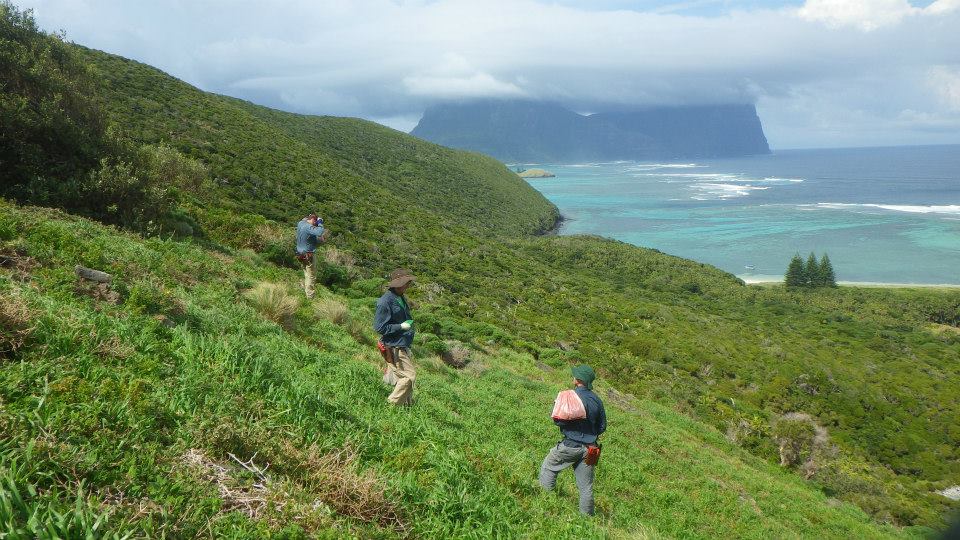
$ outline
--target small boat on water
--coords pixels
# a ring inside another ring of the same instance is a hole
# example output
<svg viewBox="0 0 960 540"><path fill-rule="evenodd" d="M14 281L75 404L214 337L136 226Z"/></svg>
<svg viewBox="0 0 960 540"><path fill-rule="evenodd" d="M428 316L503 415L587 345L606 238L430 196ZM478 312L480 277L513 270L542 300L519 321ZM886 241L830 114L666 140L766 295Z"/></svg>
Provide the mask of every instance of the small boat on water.
<svg viewBox="0 0 960 540"><path fill-rule="evenodd" d="M756 268L754 264L753 266L752 264L750 265L745 265L744 268L748 270L753 270Z"/></svg>

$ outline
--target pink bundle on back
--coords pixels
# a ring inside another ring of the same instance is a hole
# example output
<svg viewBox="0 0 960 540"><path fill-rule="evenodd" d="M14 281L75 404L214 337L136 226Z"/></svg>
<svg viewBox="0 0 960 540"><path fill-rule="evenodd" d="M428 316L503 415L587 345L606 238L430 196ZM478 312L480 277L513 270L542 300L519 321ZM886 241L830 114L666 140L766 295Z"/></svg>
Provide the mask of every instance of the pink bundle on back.
<svg viewBox="0 0 960 540"><path fill-rule="evenodd" d="M558 393L551 417L556 420L577 420L586 418L586 411L582 401L574 390L566 390Z"/></svg>

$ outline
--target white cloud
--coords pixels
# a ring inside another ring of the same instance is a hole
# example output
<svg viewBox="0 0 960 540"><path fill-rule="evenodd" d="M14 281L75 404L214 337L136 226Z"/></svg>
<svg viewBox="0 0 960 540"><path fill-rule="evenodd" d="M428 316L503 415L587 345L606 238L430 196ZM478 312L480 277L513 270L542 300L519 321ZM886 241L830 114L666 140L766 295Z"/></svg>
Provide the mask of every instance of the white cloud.
<svg viewBox="0 0 960 540"><path fill-rule="evenodd" d="M906 17L922 15L939 15L951 12L960 8L960 0L938 0L923 8L913 6L908 0L807 0L803 6L796 11L803 20L822 22L832 27L840 27L849 26L856 27L865 32L896 24Z"/></svg>
<svg viewBox="0 0 960 540"><path fill-rule="evenodd" d="M933 87L940 97L943 103L953 111L960 111L960 67L938 66L934 66L930 71L930 75L929 82Z"/></svg>
<svg viewBox="0 0 960 540"><path fill-rule="evenodd" d="M482 98L496 98L523 97L527 94L513 83L500 81L486 73L477 73L470 76L451 77L423 76L411 76L403 79L404 86L411 95L443 99Z"/></svg>
<svg viewBox="0 0 960 540"><path fill-rule="evenodd" d="M24 7L37 7L38 21L49 30L64 29L77 42L150 63L199 87L296 112L360 116L406 128L429 104L445 99L524 96L558 101L578 111L603 111L644 105L757 101L772 144L777 147L858 144L859 137L872 143L930 142L929 118L944 118L947 126L956 118L955 77L960 60L960 0L939 0L921 9L902 0L810 0L801 8L733 10L717 16L688 16L667 7L663 13L575 7L572 0L438 0L434 1L234 0L131 2L127 0L14 0ZM937 141L960 142L960 134L940 130ZM710 0L690 0L679 7L719 4Z"/></svg>

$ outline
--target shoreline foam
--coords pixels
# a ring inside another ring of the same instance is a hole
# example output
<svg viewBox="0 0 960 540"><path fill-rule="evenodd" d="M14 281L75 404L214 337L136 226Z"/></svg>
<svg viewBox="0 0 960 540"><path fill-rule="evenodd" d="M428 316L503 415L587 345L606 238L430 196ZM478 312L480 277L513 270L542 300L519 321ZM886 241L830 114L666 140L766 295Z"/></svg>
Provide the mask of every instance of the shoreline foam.
<svg viewBox="0 0 960 540"><path fill-rule="evenodd" d="M859 281L838 281L837 286L876 288L931 288L960 289L960 284L946 284L912 283L881 282ZM783 283L783 278L777 278L761 276L736 276L749 285L774 285Z"/></svg>

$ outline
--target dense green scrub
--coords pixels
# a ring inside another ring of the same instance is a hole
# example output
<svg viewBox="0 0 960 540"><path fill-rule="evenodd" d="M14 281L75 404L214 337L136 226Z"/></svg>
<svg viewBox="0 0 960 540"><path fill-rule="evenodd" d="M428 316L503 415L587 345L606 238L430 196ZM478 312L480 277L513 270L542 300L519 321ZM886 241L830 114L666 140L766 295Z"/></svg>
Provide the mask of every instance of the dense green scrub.
<svg viewBox="0 0 960 540"><path fill-rule="evenodd" d="M294 115L203 92L145 65L45 37L5 3L3 43L32 43L14 56L0 56L2 72L19 73L38 62L50 68L32 71L31 89L71 88L69 80L93 78L85 109L48 109L102 138L99 164L83 149L68 167L0 168L0 193L23 203L41 203L152 235L145 242L121 233L98 232L99 244L81 237L42 234L76 221L25 226L46 211L5 206L0 221L0 265L9 281L7 296L25 299L46 324L30 334L38 345L1 348L4 382L17 373L49 371L51 361L72 367L72 354L99 358L95 342L75 341L74 325L57 322L58 303L74 310L72 265L78 263L118 273L122 307L89 306L87 333L120 323L153 328L164 337L187 332L201 339L238 332L214 357L273 358L257 372L285 378L301 369L291 364L321 342L328 348L323 365L368 361L369 337L359 330L389 268L407 265L422 278L414 294L423 352L444 353L450 339L464 342L491 365L556 384L567 365L584 360L597 367L606 384L644 400L640 412L657 404L691 418L684 428L715 440L719 433L766 464L782 462L827 496L854 503L883 523L940 527L952 503L933 492L960 482L960 292L839 288L812 292L748 286L716 268L597 237L533 237L556 221L556 209L503 165L481 155L449 150L361 120ZM334 327L316 329L309 307L303 307L297 331L277 334L292 345L257 344L263 326L241 321L236 332L214 322L254 316L237 295L260 281L293 281L291 227L307 210L320 210L335 235L320 268L321 281L350 301L355 315L348 337ZM194 362L210 362L210 373L231 372L222 361L176 357L187 346L162 340L142 343L157 358L155 396L181 395L169 385ZM718 530L662 500L656 511L672 517L668 523L637 510L635 521L615 525L626 532L646 526L666 536L705 535ZM0 113L22 133L48 133L50 124L31 117L30 92L4 85ZM3 390L0 403L48 403L45 384L19 383L18 390ZM77 389L67 413L99 406L100 381ZM186 453L198 437L176 426L161 443ZM174 406L170 425L192 425L213 412ZM766 472L771 468L719 441L720 453ZM434 376L454 390L473 379L438 368ZM380 402L373 367L361 386L371 407ZM74 497L77 485L42 490L49 500ZM119 447L109 463L126 464L141 447ZM623 484L617 501L643 496L642 484ZM541 407L530 408L531 420L524 429L541 430ZM125 363L88 364L104 377ZM56 50L66 69L47 62L47 50ZM678 466L674 482L698 482ZM534 386L547 404L555 387ZM650 437L670 427L661 424L636 435ZM206 306L218 314L203 316L187 306ZM29 418L19 432L38 437ZM338 427L342 441L359 427ZM136 343L131 336L114 334L119 344ZM724 518L742 528L752 518ZM421 406L443 408L460 397ZM3 338L18 344L21 335L11 330ZM41 188L63 185L71 189L62 193ZM4 152L4 164L23 159ZM261 432L261 443L280 444ZM41 145L23 155L41 156ZM217 407L233 403L219 395Z"/></svg>
<svg viewBox="0 0 960 540"><path fill-rule="evenodd" d="M361 536L590 538L595 537L763 538L795 536L881 538L898 536L897 529L877 525L855 506L832 501L797 477L736 447L717 431L651 401L624 397L602 381L598 391L607 401L611 428L597 478L598 517L588 520L576 514L576 491L571 475L562 475L558 495L542 493L535 480L539 461L559 436L548 417L554 394L568 382L568 371L539 364L531 354L491 345L476 352L465 370L454 370L429 353L422 337L415 349L419 367L416 404L408 411L387 406L377 354L344 328L319 317L305 300L287 329L265 319L241 296L254 282L271 281L296 291L298 273L274 267L250 251L210 252L184 242L145 240L81 219L2 204L0 217L19 265L0 271L0 299L10 328L26 329L14 350L5 349L0 360L0 530L32 536L46 526L59 535L76 535L99 522L98 534L239 537ZM102 268L114 274L119 299L102 299L76 283L73 264ZM369 318L373 298L341 299L359 321ZM267 471L264 478L241 467L237 460ZM338 298L322 290L318 303Z"/></svg>

